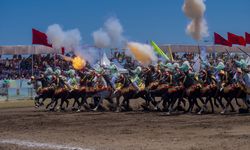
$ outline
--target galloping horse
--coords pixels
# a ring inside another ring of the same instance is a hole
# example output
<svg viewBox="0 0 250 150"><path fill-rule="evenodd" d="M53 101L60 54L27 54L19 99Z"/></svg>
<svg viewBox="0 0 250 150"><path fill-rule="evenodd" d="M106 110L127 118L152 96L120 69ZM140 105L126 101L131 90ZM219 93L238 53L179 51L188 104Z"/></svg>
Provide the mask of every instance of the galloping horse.
<svg viewBox="0 0 250 150"><path fill-rule="evenodd" d="M36 79L33 75L28 83L29 85L32 84L33 84L33 86L36 92L37 96L35 96L35 105L36 107L40 107L47 98L51 98L52 99L54 95L55 89L54 91L54 87L50 86L49 88L48 83L48 81L43 77L37 78ZM41 85L38 84L39 80L41 83ZM40 100L40 99L42 99L41 103Z"/></svg>

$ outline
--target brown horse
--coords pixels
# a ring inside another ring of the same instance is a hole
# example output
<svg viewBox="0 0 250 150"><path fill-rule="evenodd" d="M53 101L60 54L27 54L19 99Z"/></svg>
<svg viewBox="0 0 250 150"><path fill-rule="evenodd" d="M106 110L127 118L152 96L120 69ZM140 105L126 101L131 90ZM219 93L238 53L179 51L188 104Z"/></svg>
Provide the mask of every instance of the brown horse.
<svg viewBox="0 0 250 150"><path fill-rule="evenodd" d="M32 84L33 84L33 86L36 92L37 96L35 96L35 105L36 107L40 107L46 99L50 98L52 99L54 95L55 89L54 91L54 87L50 86L49 88L48 85L46 82L47 82L44 77L42 81L41 78L35 78L33 75L28 83L29 85ZM41 87L38 83L38 81L41 81ZM42 99L41 103L40 100L40 99Z"/></svg>
<svg viewBox="0 0 250 150"><path fill-rule="evenodd" d="M70 93L68 89L64 87L60 87L56 88L53 95L52 100L46 107L47 110L53 103L55 105L49 110L54 111L56 106L57 106L59 98L60 99L61 99L60 109L63 109L63 103L66 102L67 104L66 108L67 106L68 108L68 102L69 104L68 100L67 100Z"/></svg>
<svg viewBox="0 0 250 150"><path fill-rule="evenodd" d="M145 100L146 102L146 107L148 107L150 102L154 101L153 100L149 93L148 89L146 88L144 83L141 83L141 85L139 91L133 86L131 81L128 76L125 76L125 82L123 88L121 88L120 92L120 96L124 97L123 98L122 105L125 109L126 110L130 110L130 99L134 99L141 98ZM120 104L118 100L117 106L120 108Z"/></svg>
<svg viewBox="0 0 250 150"><path fill-rule="evenodd" d="M223 114L227 111L228 106L231 106L233 112L235 110L231 103L234 98L236 98L237 101L237 98L241 98L246 102L246 96L247 94L245 89L243 85L238 83L232 83L234 84L230 84L226 86L221 90L219 94L220 94L220 101L221 101L223 97L226 101L227 102L225 107L221 103L221 105L223 109L224 110L220 113ZM247 105L248 107L247 103L245 103Z"/></svg>
<svg viewBox="0 0 250 150"><path fill-rule="evenodd" d="M206 99L203 105L198 113L199 114L203 114L201 113L205 111L203 110L207 107L207 103L210 102L211 110L212 108L212 113L214 113L214 107L212 99L213 99L216 106L217 106L216 99L217 101L217 96L218 88L216 84L210 83L212 84L203 84L201 89L200 92L200 96L201 98L205 97Z"/></svg>

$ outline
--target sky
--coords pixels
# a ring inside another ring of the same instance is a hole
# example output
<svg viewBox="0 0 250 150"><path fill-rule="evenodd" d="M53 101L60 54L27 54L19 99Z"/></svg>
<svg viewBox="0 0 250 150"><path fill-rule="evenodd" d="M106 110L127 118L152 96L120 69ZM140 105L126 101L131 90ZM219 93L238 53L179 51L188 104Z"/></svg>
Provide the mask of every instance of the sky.
<svg viewBox="0 0 250 150"><path fill-rule="evenodd" d="M106 19L110 17L117 17L123 26L124 30L124 34L127 39L131 41L143 42L144 43L150 40L154 40L156 43L163 44L198 44L190 36L186 34L185 29L190 20L186 17L182 11L182 7L184 0L0 0L0 45L31 45L32 36L31 31L32 27L46 33L46 31L48 26L56 23L62 26L66 30L76 28L80 30L83 39L82 43L92 45L93 43L92 32L102 27ZM204 40L213 41L213 32L217 32L226 37L227 32L231 32L237 34L242 35L246 32L250 32L250 0L205 0L206 8L205 17L207 21L210 36Z"/></svg>

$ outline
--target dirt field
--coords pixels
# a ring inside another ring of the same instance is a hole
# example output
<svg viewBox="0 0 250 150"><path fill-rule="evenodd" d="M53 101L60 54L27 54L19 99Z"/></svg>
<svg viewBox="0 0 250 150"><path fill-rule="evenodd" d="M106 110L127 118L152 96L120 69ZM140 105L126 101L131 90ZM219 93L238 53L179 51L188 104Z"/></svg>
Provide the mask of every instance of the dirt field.
<svg viewBox="0 0 250 150"><path fill-rule="evenodd" d="M75 149L118 150L131 150L135 149L148 150L155 150L159 149L170 150L232 150L239 149L246 150L250 149L250 115L246 115L232 114L228 115L212 114L199 116L194 114L190 114L167 116L160 112L142 112L138 111L117 113L113 112L83 112L79 113L71 112L46 112L42 109L38 110L32 107L27 107L23 106L22 108L13 108L7 107L0 109L0 149L14 149L18 150L43 149Z"/></svg>

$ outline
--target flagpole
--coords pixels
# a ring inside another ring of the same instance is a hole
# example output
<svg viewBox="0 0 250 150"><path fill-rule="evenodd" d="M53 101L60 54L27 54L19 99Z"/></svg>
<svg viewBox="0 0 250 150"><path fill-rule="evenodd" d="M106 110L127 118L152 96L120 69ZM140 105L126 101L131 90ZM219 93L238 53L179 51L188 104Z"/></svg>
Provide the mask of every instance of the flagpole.
<svg viewBox="0 0 250 150"><path fill-rule="evenodd" d="M34 63L33 65L34 62L34 57L33 59L34 55L35 48L33 44L32 46L33 51L32 56L32 77L34 74L34 67L33 69Z"/></svg>
<svg viewBox="0 0 250 150"><path fill-rule="evenodd" d="M250 57L250 55L239 47L237 47L238 49L244 53L249 57Z"/></svg>

